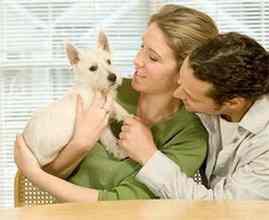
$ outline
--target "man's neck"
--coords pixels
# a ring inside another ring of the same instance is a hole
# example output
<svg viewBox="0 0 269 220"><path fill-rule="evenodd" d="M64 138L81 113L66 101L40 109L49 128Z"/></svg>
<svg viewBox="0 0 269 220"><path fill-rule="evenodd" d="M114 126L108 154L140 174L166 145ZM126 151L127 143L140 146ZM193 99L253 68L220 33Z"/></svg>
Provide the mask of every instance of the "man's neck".
<svg viewBox="0 0 269 220"><path fill-rule="evenodd" d="M221 114L221 117L226 120L232 122L240 122L244 116L248 111L253 104L255 102L251 101L247 101L241 106L242 107L229 112Z"/></svg>

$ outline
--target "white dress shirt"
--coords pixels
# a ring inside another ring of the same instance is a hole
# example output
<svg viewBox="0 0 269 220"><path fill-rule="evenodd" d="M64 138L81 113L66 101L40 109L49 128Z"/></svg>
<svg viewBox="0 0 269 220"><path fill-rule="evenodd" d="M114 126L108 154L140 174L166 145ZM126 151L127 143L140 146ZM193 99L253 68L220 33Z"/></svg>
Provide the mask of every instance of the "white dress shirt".
<svg viewBox="0 0 269 220"><path fill-rule="evenodd" d="M193 181L193 179L186 176L177 165L159 151L157 151L149 161L144 166L137 175L137 179L147 185L154 193L162 198L183 199L254 199L265 200L269 199L269 97L265 96L255 102L241 120L236 128L229 144L225 146L222 145L220 118L215 116L203 115L199 115L204 125L207 129L209 133L209 144L208 155L206 165L206 176L208 180L210 189Z"/></svg>

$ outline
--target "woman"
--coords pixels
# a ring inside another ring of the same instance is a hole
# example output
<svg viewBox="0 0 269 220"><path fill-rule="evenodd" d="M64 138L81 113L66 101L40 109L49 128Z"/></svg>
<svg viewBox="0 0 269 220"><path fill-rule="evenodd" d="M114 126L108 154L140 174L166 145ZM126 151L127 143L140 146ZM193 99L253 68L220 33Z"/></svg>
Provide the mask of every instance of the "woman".
<svg viewBox="0 0 269 220"><path fill-rule="evenodd" d="M178 72L183 60L193 48L200 45L208 39L216 36L218 31L213 21L205 14L189 8L175 5L166 5L157 13L150 18L147 28L143 36L143 43L134 61L135 72L132 80L124 80L118 94L118 100L129 112L137 116L126 120L125 124L135 123L138 132L134 141L137 147L142 144L152 144L180 166L188 176L192 176L196 173L206 156L207 144L207 134L200 122L193 114L187 112L179 100L173 97L174 91L177 87ZM110 99L104 100L97 94L91 107L86 112L82 111L80 98L78 101L77 120L73 138L56 159L44 169L48 172L60 176L56 177L43 171L25 145L21 136L16 139L15 158L17 165L22 171L34 184L56 196L59 200L76 202L77 201L113 200L122 199L143 199L156 198L146 186L136 181L134 177L140 168L139 164L129 159L123 160L118 160L106 152L100 143L96 142L107 123L106 111L103 106L109 110L111 104ZM121 132L120 144L124 145L124 132ZM117 125L113 125L116 134L119 130ZM68 181L58 178L65 177ZM129 126L124 126L126 130Z"/></svg>

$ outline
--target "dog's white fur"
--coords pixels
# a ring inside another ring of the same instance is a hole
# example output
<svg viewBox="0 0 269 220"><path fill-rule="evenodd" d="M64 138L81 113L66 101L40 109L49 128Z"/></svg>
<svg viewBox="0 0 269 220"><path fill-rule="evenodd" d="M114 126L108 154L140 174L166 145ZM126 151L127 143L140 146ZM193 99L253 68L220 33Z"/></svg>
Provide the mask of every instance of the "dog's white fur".
<svg viewBox="0 0 269 220"><path fill-rule="evenodd" d="M82 49L78 50L69 43L65 43L65 48L69 61L72 66L73 71L77 79L76 83L69 93L62 99L49 105L49 106L39 111L35 112L23 131L23 136L26 143L37 159L42 166L49 163L54 160L62 149L70 140L72 136L74 127L76 114L77 94L81 96L84 108L89 108L96 91L99 90L102 94L106 94L110 93L114 98L116 95L116 88L121 84L122 80L121 76L114 70L110 62L110 53L108 41L106 36L102 31L99 34L96 50ZM117 139L112 133L109 127L107 127L102 134L100 139L107 150L115 156L122 159L128 156L117 144ZM111 116L112 117L119 121L123 120L128 115L127 111L114 101ZM117 77L114 83L107 79L110 73ZM97 66L97 70L93 69Z"/></svg>

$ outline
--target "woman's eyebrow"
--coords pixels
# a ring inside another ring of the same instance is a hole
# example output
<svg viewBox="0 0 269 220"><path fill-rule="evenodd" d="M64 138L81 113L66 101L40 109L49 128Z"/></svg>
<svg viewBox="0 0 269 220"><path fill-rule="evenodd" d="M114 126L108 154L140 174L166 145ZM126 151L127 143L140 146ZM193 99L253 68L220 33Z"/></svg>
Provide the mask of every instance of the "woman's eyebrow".
<svg viewBox="0 0 269 220"><path fill-rule="evenodd" d="M149 48L149 50L159 57L161 60L162 57L158 52L151 48Z"/></svg>
<svg viewBox="0 0 269 220"><path fill-rule="evenodd" d="M157 51L150 47L148 47L149 51L154 53L156 55L161 59L162 59L162 57ZM144 40L144 36L142 36L142 42L145 47Z"/></svg>

